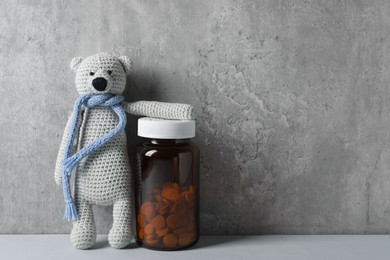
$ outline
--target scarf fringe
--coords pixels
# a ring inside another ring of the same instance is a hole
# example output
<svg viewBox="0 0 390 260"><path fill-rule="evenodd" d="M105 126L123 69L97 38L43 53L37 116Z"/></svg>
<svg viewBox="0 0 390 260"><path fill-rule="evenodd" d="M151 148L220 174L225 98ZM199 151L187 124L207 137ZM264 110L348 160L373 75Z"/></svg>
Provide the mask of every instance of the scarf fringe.
<svg viewBox="0 0 390 260"><path fill-rule="evenodd" d="M78 220L78 216L77 212L76 207L73 200L70 202L66 203L65 211L64 215L64 219L68 220L69 221L74 221Z"/></svg>

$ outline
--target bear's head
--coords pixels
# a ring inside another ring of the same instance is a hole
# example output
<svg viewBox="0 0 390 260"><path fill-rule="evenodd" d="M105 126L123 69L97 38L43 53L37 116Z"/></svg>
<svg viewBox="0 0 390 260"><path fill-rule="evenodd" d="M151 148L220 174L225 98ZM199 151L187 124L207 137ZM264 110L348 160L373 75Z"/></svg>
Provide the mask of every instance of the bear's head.
<svg viewBox="0 0 390 260"><path fill-rule="evenodd" d="M80 94L85 94L89 93L98 94L106 93L117 94L122 94L125 89L126 83L126 77L132 67L132 63L128 57L124 56L116 57L108 53L99 53L83 59L82 57L76 57L72 59L70 66L72 70L76 73L75 81L77 90Z"/></svg>

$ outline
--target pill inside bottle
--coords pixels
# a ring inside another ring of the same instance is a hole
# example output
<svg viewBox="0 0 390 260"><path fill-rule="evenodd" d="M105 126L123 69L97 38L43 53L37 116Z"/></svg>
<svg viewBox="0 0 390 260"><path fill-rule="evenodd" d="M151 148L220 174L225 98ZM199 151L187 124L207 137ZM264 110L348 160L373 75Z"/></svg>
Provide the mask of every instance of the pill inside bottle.
<svg viewBox="0 0 390 260"><path fill-rule="evenodd" d="M191 140L195 135L195 121L189 120L167 120L147 118L139 118L138 123L138 135L144 138L144 142L137 147L137 176L135 184L136 198L136 223L137 233L136 240L139 245L146 248L158 250L176 250L189 247L197 242L199 238L199 151L197 147Z"/></svg>

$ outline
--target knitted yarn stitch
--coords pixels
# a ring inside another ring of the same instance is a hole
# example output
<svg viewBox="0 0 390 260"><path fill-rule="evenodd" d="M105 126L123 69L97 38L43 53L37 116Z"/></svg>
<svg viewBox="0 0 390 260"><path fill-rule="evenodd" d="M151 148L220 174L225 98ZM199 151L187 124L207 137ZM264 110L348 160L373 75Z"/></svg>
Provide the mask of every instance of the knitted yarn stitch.
<svg viewBox="0 0 390 260"><path fill-rule="evenodd" d="M78 219L74 221L71 236L72 244L79 249L86 249L92 247L96 240L96 230L92 205L113 206L113 222L108 237L110 245L115 248L122 248L129 244L132 238L132 214L134 210L133 203L134 196L133 191L132 176L127 147L127 139L124 131L120 131L116 136L103 145L99 149L80 160L75 166L74 183L74 193L73 197L78 215ZM121 95L126 88L126 77L129 73L132 65L130 59L125 56L116 57L108 53L99 53L88 57L76 57L72 59L70 67L76 74L75 81L77 90L80 95L89 94L106 94ZM66 182L62 179L62 173L65 151L69 149L70 154L76 153L103 136L109 133L118 126L119 122L118 116L111 107L99 106L86 106L82 105L74 134L74 140L66 150L65 148L68 144L68 136L74 126L72 123L76 114L71 114L66 125L57 158L54 174L56 184L61 185ZM130 114L169 119L194 119L194 109L191 105L143 101L128 103L123 101L121 105ZM104 78L107 82L106 90L102 91L94 88L93 81L98 78Z"/></svg>
<svg viewBox="0 0 390 260"><path fill-rule="evenodd" d="M191 120L195 119L195 113L194 109L191 105L178 103L172 103L152 101L138 101L131 103L124 103L126 112L135 115L151 117L156 118L170 119Z"/></svg>
<svg viewBox="0 0 390 260"><path fill-rule="evenodd" d="M62 180L64 196L66 204L66 208L64 218L68 220L76 220L78 217L74 202L71 196L69 179L73 169L83 158L89 155L97 150L106 143L117 135L121 131L123 131L126 124L126 116L122 107L120 104L123 100L123 96L116 96L109 94L94 95L92 94L86 94L79 97L76 101L74 107L72 120L68 135L67 141L64 152ZM119 124L112 130L110 132L95 140L74 154L70 155L72 145L76 134L79 115L82 104L87 107L102 106L111 107L118 116L119 120Z"/></svg>

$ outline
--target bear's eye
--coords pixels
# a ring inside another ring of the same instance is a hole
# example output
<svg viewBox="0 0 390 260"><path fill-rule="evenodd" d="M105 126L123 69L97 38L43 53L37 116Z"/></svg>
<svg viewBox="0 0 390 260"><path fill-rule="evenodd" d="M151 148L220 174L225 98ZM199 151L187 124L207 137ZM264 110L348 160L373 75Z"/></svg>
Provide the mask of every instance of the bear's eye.
<svg viewBox="0 0 390 260"><path fill-rule="evenodd" d="M110 76L112 73L112 71L111 70L107 70L107 72Z"/></svg>
<svg viewBox="0 0 390 260"><path fill-rule="evenodd" d="M92 76L95 74L94 72L90 72L89 75Z"/></svg>

